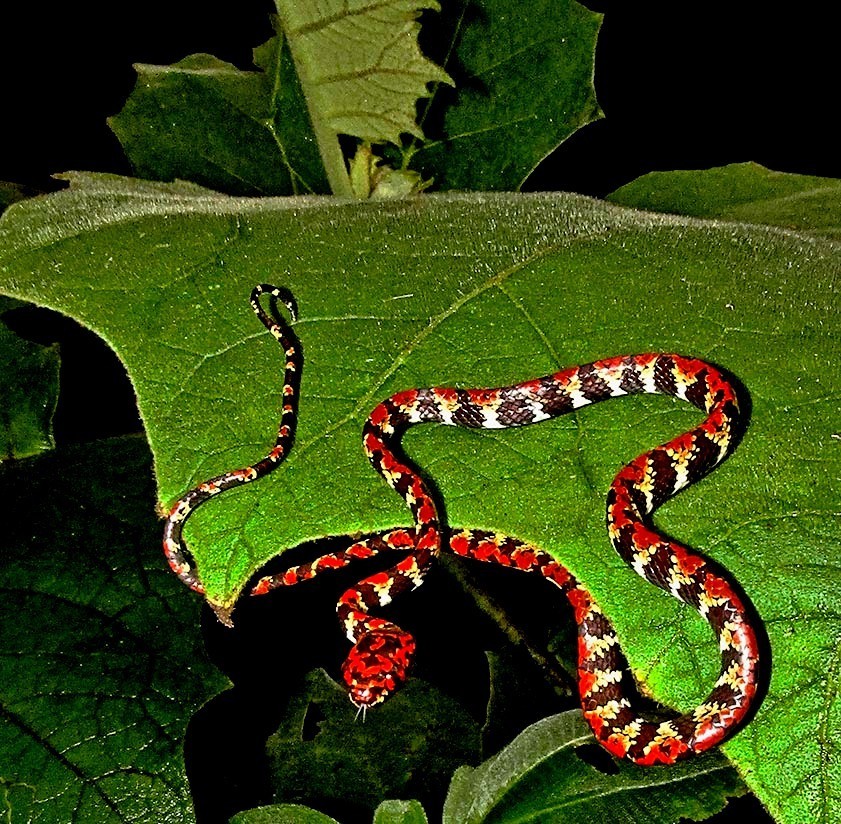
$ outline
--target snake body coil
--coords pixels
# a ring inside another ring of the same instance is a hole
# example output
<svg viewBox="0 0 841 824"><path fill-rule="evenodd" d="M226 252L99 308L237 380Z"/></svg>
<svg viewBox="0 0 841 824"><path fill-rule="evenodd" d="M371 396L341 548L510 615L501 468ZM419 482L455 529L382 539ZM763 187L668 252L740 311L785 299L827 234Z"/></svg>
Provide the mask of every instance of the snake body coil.
<svg viewBox="0 0 841 824"><path fill-rule="evenodd" d="M717 368L703 361L672 354L653 353L609 358L506 387L473 389L434 388L410 389L387 398L372 411L363 428L363 446L373 466L408 505L415 524L410 528L392 530L260 581L251 590L256 595L307 580L318 574L382 552L402 550L405 556L391 568L368 577L342 595L336 611L353 646L342 669L353 702L364 709L385 700L405 679L416 647L412 635L370 611L421 584L436 556L447 546L458 555L540 574L561 589L573 605L579 634L579 690L584 714L600 743L611 753L639 764L669 764L719 744L739 727L748 713L757 688L759 653L748 610L724 571L680 543L658 532L650 521L653 512L676 493L708 474L729 454L743 425L735 387ZM641 455L621 469L607 491L607 528L612 544L626 563L647 580L696 609L715 630L721 653L721 671L708 697L690 713L665 721L648 721L634 710L628 697L626 665L611 625L585 589L567 569L545 551L508 536L481 530L443 528L434 498L417 470L399 457L398 443L407 428L424 422L481 429L520 427L557 417L589 404L628 394L664 394L685 400L706 413L703 421L693 429ZM169 518L163 546L172 567L187 584L200 591L200 584L180 540L180 525L197 504L224 488L250 481L273 469L287 452L293 422L283 423L276 448L257 465L209 480L178 500ZM298 371L295 352L281 327L272 332L287 349L286 407L293 409L297 384L288 377ZM271 286L257 287L276 294Z"/></svg>

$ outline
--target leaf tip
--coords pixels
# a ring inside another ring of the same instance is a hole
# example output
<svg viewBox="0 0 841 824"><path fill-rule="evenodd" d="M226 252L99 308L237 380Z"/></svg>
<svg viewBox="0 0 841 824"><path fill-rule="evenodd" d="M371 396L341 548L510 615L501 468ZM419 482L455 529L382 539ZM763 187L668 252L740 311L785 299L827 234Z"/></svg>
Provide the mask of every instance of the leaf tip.
<svg viewBox="0 0 841 824"><path fill-rule="evenodd" d="M228 628L234 628L234 623L232 617L234 606L217 603L208 600L208 603L221 624Z"/></svg>

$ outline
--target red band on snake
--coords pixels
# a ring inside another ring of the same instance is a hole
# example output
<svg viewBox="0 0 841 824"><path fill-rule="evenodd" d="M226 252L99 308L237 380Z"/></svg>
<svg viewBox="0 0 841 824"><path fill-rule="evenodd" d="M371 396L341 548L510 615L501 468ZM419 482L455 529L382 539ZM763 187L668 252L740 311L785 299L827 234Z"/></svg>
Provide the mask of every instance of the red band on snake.
<svg viewBox="0 0 841 824"><path fill-rule="evenodd" d="M343 676L355 705L367 708L383 701L405 680L416 647L412 635L369 611L387 605L397 594L418 587L436 556L447 546L458 555L538 573L560 588L573 606L579 630L579 691L584 714L600 744L613 754L641 764L670 764L718 744L734 733L746 717L757 690L759 651L749 612L725 573L695 552L657 531L650 520L653 512L676 493L708 474L730 453L743 424L735 387L717 368L703 361L671 354L655 353L612 357L506 387L474 389L430 388L404 390L375 407L363 428L363 446L373 466L405 500L415 521L412 528L396 529L260 581L251 590L255 595L310 579L314 575L384 551L404 550L405 557L389 569L368 577L342 595L336 611L353 645L343 667ZM627 394L665 394L688 401L707 415L697 427L642 455L621 469L607 492L607 527L611 542L622 558L641 576L697 610L714 629L721 653L721 671L708 697L691 712L663 722L644 719L630 706L624 660L610 623L571 573L544 550L493 532L442 528L433 496L417 470L398 457L400 439L408 427L422 423L493 429L518 427L558 417L583 406ZM179 538L170 531L164 550L178 576L195 589L201 588ZM180 524L198 503L203 484L180 499L169 518ZM252 480L239 470L206 483L228 487ZM296 393L287 368L287 389Z"/></svg>

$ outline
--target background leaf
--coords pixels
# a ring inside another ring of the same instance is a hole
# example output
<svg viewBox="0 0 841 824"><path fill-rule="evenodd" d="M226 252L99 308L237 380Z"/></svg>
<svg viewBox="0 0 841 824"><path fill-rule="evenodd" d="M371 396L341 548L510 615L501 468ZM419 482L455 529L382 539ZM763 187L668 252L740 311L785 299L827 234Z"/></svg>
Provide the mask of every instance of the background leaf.
<svg viewBox="0 0 841 824"><path fill-rule="evenodd" d="M442 195L402 203L349 205L317 200L253 201L224 198L198 189L82 176L79 189L10 208L0 224L0 281L8 292L69 312L107 339L129 367L155 457L161 499L169 501L199 480L264 455L274 436L282 358L246 307L252 283L275 279L294 290L302 311L297 328L306 356L298 444L278 474L199 509L186 532L212 600L228 605L254 570L282 548L310 538L407 523L403 504L367 466L358 441L363 419L379 399L401 388L430 384L491 385L514 381L621 351L676 350L715 360L736 373L752 396L751 426L736 455L707 480L668 504L657 517L661 528L710 553L737 577L763 617L774 653L770 691L755 721L725 749L756 793L782 822L830 819L841 809L836 686L839 624L831 605L841 594L841 578L829 552L839 541L838 483L841 446L838 429L839 346L824 326L837 317L839 247L832 242L769 229L636 213L574 196ZM615 623L633 666L658 698L687 709L704 695L717 670L716 649L702 621L641 581L614 556L603 530L604 494L620 463L697 422L696 411L664 398L628 398L525 430L492 433L424 427L405 437L408 452L437 481L452 524L498 528L544 545L564 559L593 591Z"/></svg>
<svg viewBox="0 0 841 824"><path fill-rule="evenodd" d="M841 183L838 179L775 172L755 163L741 163L705 170L653 172L639 178L608 195L608 200L620 205L697 217L719 218L772 225L841 240Z"/></svg>
<svg viewBox="0 0 841 824"><path fill-rule="evenodd" d="M427 818L422 806L416 801L408 801L388 800L379 805L375 813L374 824L427 824Z"/></svg>
<svg viewBox="0 0 841 824"><path fill-rule="evenodd" d="M56 346L46 347L24 339L9 328L4 321L9 311L22 305L17 301L0 297L0 397L2 401L0 408L0 460L25 458L53 448L52 421L57 401L59 377L59 354Z"/></svg>
<svg viewBox="0 0 841 824"><path fill-rule="evenodd" d="M186 822L194 819L183 763L183 737L192 712L226 682L206 661L198 636L196 607L181 597L177 585L161 567L153 549L158 530L153 513L154 495L147 444L140 437L83 446L0 467L0 485L6 513L0 574L0 639L0 775L6 820L36 822Z"/></svg>
<svg viewBox="0 0 841 824"><path fill-rule="evenodd" d="M329 0L316 4L296 3L291 0L275 0L311 112L318 111L318 119L333 132L355 136L373 143L398 142L402 133L421 135L415 120L415 107L418 99L428 95L427 83L449 81L448 75L422 55L417 45L417 36L420 26L416 19L423 9L439 9L436 0L388 0L375 4L361 0Z"/></svg>
<svg viewBox="0 0 841 824"><path fill-rule="evenodd" d="M600 116L593 86L594 50L601 17L573 0L529 0L525 7L510 0L483 0L481 4L455 3L424 20L426 48L458 78L459 90L448 88L449 76L422 55L417 45L419 11L439 8L434 1L394 0L373 6L332 1L323 7L278 0L278 7L285 31L254 51L255 71L243 71L208 54L195 54L170 66L137 65L138 83L121 112L108 120L139 176L157 180L187 179L232 194L249 195L319 193L328 191L323 162L335 193L351 195L337 135L348 134L379 145L413 137L402 161L394 151L389 156L396 166L409 164L442 189L517 189L540 161L576 130ZM417 100L430 95L434 98L422 107L421 126L416 121ZM434 139L423 143L422 125Z"/></svg>
<svg viewBox="0 0 841 824"><path fill-rule="evenodd" d="M287 804L281 804L261 807L239 813L231 818L230 824L340 824L333 818L303 805Z"/></svg>
<svg viewBox="0 0 841 824"><path fill-rule="evenodd" d="M373 814L382 798L405 797L432 800L457 767L465 763L478 763L481 726L452 698L417 678L406 684L401 700L389 702L358 724L351 723L346 690L317 670L307 678L302 690L292 698L278 730L269 739L267 746L270 761L275 800L315 805L332 812L344 805L354 810L357 818L366 819Z"/></svg>
<svg viewBox="0 0 841 824"><path fill-rule="evenodd" d="M301 805L280 804L255 809L238 814L231 819L231 824L338 824L336 819ZM377 809L374 816L374 824L428 824L422 806L415 801L385 801Z"/></svg>
<svg viewBox="0 0 841 824"><path fill-rule="evenodd" d="M255 71L243 71L208 54L196 54L168 66L137 64L138 81L122 110L108 121L139 177L155 180L185 179L236 195L287 195L329 192L314 136L306 114L306 107L283 36L276 36L254 51Z"/></svg>
<svg viewBox="0 0 841 824"><path fill-rule="evenodd" d="M602 17L573 0L483 0L479 3L461 1L446 4L441 21L429 20L428 51L444 64L457 83L455 89L438 86L421 122L429 141L411 148L411 164L426 177L433 177L437 189L490 190L517 190L542 159L578 129L601 116L593 85L593 69L596 40Z"/></svg>
<svg viewBox="0 0 841 824"><path fill-rule="evenodd" d="M423 136L415 120L417 99L429 95L428 83L450 81L446 73L422 55L417 45L418 17L422 9L439 9L436 0L387 0L373 4L363 0L325 0L319 3L304 4L290 0L276 0L280 20L290 48L332 191L338 195L351 195L345 164L338 141L338 134L354 136L373 143L398 143L402 133Z"/></svg>
<svg viewBox="0 0 841 824"><path fill-rule="evenodd" d="M730 796L743 794L746 789L721 753L708 754L669 768L652 770L621 762L612 762L597 752L595 760L603 769L598 769L590 763L592 753L580 756L592 742L592 733L578 710L549 717L529 727L501 752L475 769L464 767L455 774L444 809L443 824L478 824L514 822L573 821L583 824L601 824L606 821L631 824L641 821L668 824L679 819L702 820L721 810Z"/></svg>

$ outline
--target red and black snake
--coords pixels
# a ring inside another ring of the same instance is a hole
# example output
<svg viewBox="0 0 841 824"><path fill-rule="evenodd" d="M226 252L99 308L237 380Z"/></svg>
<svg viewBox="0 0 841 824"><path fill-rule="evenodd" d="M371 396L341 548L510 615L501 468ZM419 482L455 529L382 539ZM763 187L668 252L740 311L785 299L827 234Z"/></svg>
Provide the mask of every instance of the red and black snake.
<svg viewBox="0 0 841 824"><path fill-rule="evenodd" d="M294 298L288 290L264 284L254 287L249 301L257 317L284 349L286 359L281 419L275 444L268 454L254 465L230 471L207 480L190 490L177 500L168 512L164 527L163 550L170 567L183 583L200 594L204 594L204 587L197 573L192 555L183 543L182 534L184 522L196 508L210 498L228 489L248 483L266 475L279 465L287 455L292 445L297 417L297 403L300 374L300 354L293 334L285 321L277 312L277 300L283 302L294 321L297 316L297 307ZM269 295L272 307L272 317L266 313L259 302L264 293Z"/></svg>
<svg viewBox="0 0 841 824"><path fill-rule="evenodd" d="M735 387L717 368L703 361L672 354L653 353L609 358L506 387L477 389L427 388L403 391L385 400L372 411L363 428L363 446L373 466L404 499L413 515L414 527L392 530L276 575L260 579L251 592L256 595L307 580L320 573L384 551L404 550L405 557L391 568L368 577L340 597L337 613L353 646L341 670L353 703L364 708L380 703L404 682L416 647L412 636L369 610L388 604L396 595L419 586L438 553L448 546L455 554L543 575L564 592L574 608L579 634L579 691L584 714L600 744L613 754L640 764L669 764L720 744L744 721L757 690L759 650L747 608L723 572L695 552L656 531L650 515L674 494L706 475L730 453L743 424ZM407 427L428 422L462 427L498 429L522 426L554 418L581 407L623 394L667 394L692 403L707 415L697 427L640 456L620 470L607 493L607 528L614 548L639 575L696 609L715 630L721 653L721 671L708 697L690 713L663 722L642 719L629 702L624 659L611 625L583 586L549 553L513 538L486 531L443 528L434 498L417 470L398 457L398 444ZM295 318L290 294L264 284L253 291L251 301L257 315L286 350L285 405L277 445L256 465L213 478L185 494L172 508L165 527L164 550L171 567L187 585L200 592L202 587L180 535L182 523L198 504L222 490L254 480L274 469L288 452L293 434L299 368L298 351L285 321L267 317L258 303L262 292L284 300Z"/></svg>

